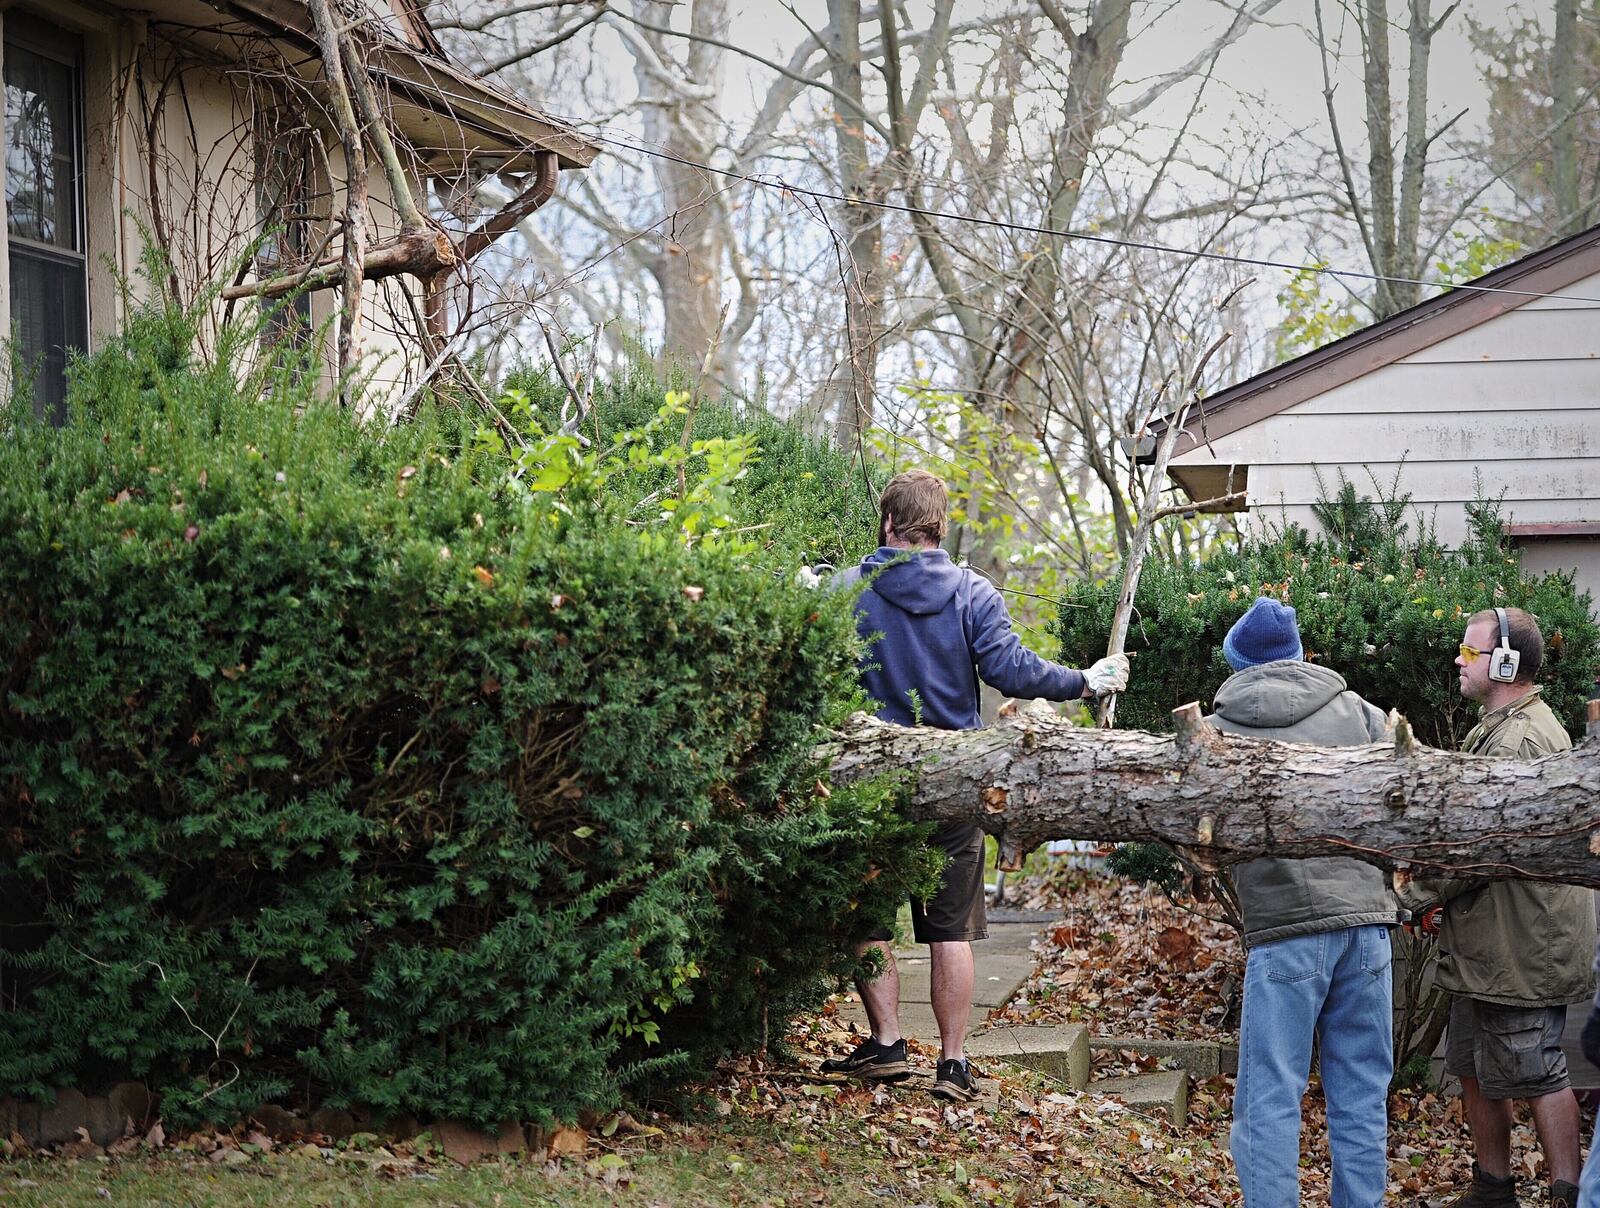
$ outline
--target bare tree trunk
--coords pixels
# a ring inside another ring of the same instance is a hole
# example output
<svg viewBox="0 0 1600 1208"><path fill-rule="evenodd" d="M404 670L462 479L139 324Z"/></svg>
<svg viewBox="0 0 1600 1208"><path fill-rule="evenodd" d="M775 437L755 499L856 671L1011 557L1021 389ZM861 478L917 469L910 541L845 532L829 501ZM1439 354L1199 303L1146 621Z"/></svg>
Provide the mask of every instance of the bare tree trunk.
<svg viewBox="0 0 1600 1208"><path fill-rule="evenodd" d="M1550 47L1553 112L1562 124L1552 136L1552 174L1559 235L1565 236L1577 233L1584 225L1580 200L1577 143L1580 128L1574 117L1577 101L1577 75L1580 34L1578 20L1578 0L1556 0L1554 37Z"/></svg>
<svg viewBox="0 0 1600 1208"><path fill-rule="evenodd" d="M309 0L309 7L316 29L346 164L346 195L341 264L341 306L337 342L337 369L341 379L360 358L360 328L363 278L368 228L367 165L365 149L344 74L341 30L327 0Z"/></svg>
<svg viewBox="0 0 1600 1208"><path fill-rule="evenodd" d="M726 182L687 163L652 156L652 169L669 216L662 229L662 246L649 257L647 264L660 292L663 311L663 357L693 373L709 359L709 376L723 384L736 378L735 349L721 340L724 264L728 252L718 214L719 194ZM672 36L643 26L630 35L647 143L690 163L713 163L720 123L713 108L724 70L724 51L704 38L726 39L728 28L727 0L694 0L682 64L671 53ZM653 26L667 28L676 5L669 0L649 0L641 8Z"/></svg>
<svg viewBox="0 0 1600 1208"><path fill-rule="evenodd" d="M1395 145L1393 136L1390 72L1388 0L1365 0L1363 11L1364 74L1370 195L1370 223L1373 234L1375 270L1386 275L1394 271L1396 243L1394 176ZM1376 283L1375 309L1380 320L1401 308L1389 281Z"/></svg>
<svg viewBox="0 0 1600 1208"><path fill-rule="evenodd" d="M973 820L1001 841L1001 867L1020 866L1021 855L1050 838L1164 842L1203 862L1226 865L1263 855L1298 857L1344 855L1412 873L1545 880L1600 887L1600 724L1591 724L1591 738L1574 752L1533 761L1451 754L1415 744L1405 720L1394 717L1394 743L1336 749L1277 743L1220 734L1202 721L1196 704L1175 711L1175 735L1077 728L1050 710L1022 713L985 730L953 731L896 726L859 714L820 753L840 782L900 770L916 772L907 814L924 820Z"/></svg>
<svg viewBox="0 0 1600 1208"><path fill-rule="evenodd" d="M872 424L875 415L876 377L884 291L881 209L876 205L885 195L883 174L870 155L864 103L860 0L828 0L830 39L827 48L833 87L854 103L856 112L839 112L834 123L834 141L842 192L853 200L840 206L839 219L845 233L840 272L845 301L845 343L833 381L835 445L853 456L860 449L861 433ZM891 7L884 5L881 18L886 31L892 31L895 17Z"/></svg>
<svg viewBox="0 0 1600 1208"><path fill-rule="evenodd" d="M1108 100L1127 42L1132 0L1096 0L1082 30L1075 32L1056 4L1047 0L1040 4L1071 50L1061 124L1053 148L1043 225L1051 230L1066 230L1072 225L1095 143L1108 112ZM979 408L1003 427L1026 433L1033 431L1042 363L1066 326L1058 306L1064 238L1045 234L1027 261L987 339L988 356L979 376ZM1008 570L994 543L980 534L967 553L969 563L1000 585ZM1117 488L1114 468L1101 460L1094 465L1112 497L1120 549L1133 529ZM1017 475L1014 463L988 467L996 481L1011 482Z"/></svg>
<svg viewBox="0 0 1600 1208"><path fill-rule="evenodd" d="M1361 197L1334 104L1334 85L1328 66L1329 49L1320 0L1316 6L1316 27L1323 63L1325 104L1341 172L1343 198L1361 234L1373 272L1383 278L1375 283L1372 306L1376 318L1382 319L1419 301L1421 269L1439 239L1437 235L1425 249L1421 231L1426 190L1426 172L1432 145L1457 118L1451 118L1429 133L1429 77L1432 41L1460 3L1452 1L1437 20L1432 17L1431 0L1407 0L1409 12L1404 144L1397 169L1389 39L1391 31L1389 0L1363 0L1361 13L1368 183L1367 198Z"/></svg>
<svg viewBox="0 0 1600 1208"><path fill-rule="evenodd" d="M1052 230L1066 230L1073 222L1092 150L1108 112L1108 100L1127 41L1132 0L1097 0L1085 28L1075 35L1064 21L1059 25L1072 50L1061 124L1054 147L1043 225ZM1027 265L996 331L984 387L1005 398L1014 400L1029 390L1028 378L1060 331L1056 305L1065 239L1055 235L1044 235Z"/></svg>
<svg viewBox="0 0 1600 1208"><path fill-rule="evenodd" d="M1430 0L1410 0L1409 48L1405 148L1402 160L1393 267L1394 276L1414 280L1420 279L1419 241L1426 168L1430 143L1427 127L1428 121L1429 70L1434 29L1431 23ZM1390 295L1399 310L1420 301L1421 286L1411 283L1389 282Z"/></svg>

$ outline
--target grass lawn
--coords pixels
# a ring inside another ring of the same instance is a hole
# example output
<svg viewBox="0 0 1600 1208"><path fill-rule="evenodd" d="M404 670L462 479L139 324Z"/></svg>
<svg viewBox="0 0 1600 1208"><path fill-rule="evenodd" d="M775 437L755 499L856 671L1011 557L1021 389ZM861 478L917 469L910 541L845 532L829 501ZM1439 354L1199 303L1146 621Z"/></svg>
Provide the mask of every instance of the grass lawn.
<svg viewBox="0 0 1600 1208"><path fill-rule="evenodd" d="M1150 1152L1125 1141L1126 1119L1098 1129L1078 1098L1007 1077L989 1103L948 1110L922 1088L873 1091L756 1074L707 1087L707 1109L698 1120L657 1119L657 1135L590 1135L584 1154L548 1161L497 1159L462 1169L420 1143L359 1151L286 1145L265 1154L234 1150L231 1164L214 1162L196 1147L234 1143L227 1134L198 1138L155 1152L142 1149L116 1157L38 1157L0 1164L0 1203L9 1208L81 1205L331 1208L359 1205L559 1206L662 1205L1048 1205L1123 1208L1164 1204L1159 1183L1132 1170L1114 1151L1124 1143L1146 1161Z"/></svg>

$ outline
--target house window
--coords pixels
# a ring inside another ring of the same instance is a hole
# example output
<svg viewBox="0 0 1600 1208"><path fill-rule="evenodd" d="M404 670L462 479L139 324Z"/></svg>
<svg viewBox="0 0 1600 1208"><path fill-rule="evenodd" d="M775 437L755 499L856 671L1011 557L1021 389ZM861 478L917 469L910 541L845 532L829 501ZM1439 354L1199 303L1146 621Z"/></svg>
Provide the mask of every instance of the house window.
<svg viewBox="0 0 1600 1208"><path fill-rule="evenodd" d="M87 290L82 191L82 103L81 42L58 29L16 12L4 17L5 181L12 335L25 372L31 377L36 412L59 423L64 416L65 368L69 350L85 349L88 335Z"/></svg>

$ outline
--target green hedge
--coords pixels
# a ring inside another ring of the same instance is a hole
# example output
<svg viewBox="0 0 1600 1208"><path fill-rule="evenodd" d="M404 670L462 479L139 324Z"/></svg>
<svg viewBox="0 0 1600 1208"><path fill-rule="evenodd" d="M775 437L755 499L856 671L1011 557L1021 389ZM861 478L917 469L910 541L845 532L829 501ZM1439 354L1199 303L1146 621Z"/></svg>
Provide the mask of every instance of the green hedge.
<svg viewBox="0 0 1600 1208"><path fill-rule="evenodd" d="M613 1104L628 1083L666 1081L771 1034L848 966L845 943L866 921L887 919L930 862L881 785L816 794L810 752L820 725L853 705L856 644L848 599L807 592L759 560L587 515L553 522L492 480L433 417L398 430L359 423L270 366L237 383L230 345L210 363L189 363L192 330L178 316L143 313L123 340L75 370L67 427L46 429L13 404L0 447L0 559L9 576L0 618L0 1096L140 1077L163 1093L168 1120L227 1119L265 1099L361 1106L381 1116L547 1120Z"/></svg>
<svg viewBox="0 0 1600 1208"><path fill-rule="evenodd" d="M1390 536L1364 540L1311 538L1296 529L1211 557L1203 565L1148 564L1140 580L1126 648L1135 655L1130 690L1118 699L1118 722L1131 728L1168 731L1171 710L1189 701L1209 702L1230 671L1222 654L1222 638L1258 595L1269 594L1295 606L1307 657L1344 675L1350 688L1383 709L1399 708L1421 740L1439 748L1455 749L1476 720L1477 707L1459 698L1454 660L1467 615L1497 603L1524 608L1538 616L1548 645L1540 679L1548 702L1576 737L1582 734L1585 705L1600 667L1600 634L1591 616L1589 596L1577 593L1568 575L1523 576L1516 555L1506 548L1493 508L1477 508L1473 535L1460 549L1448 550L1427 536L1414 541ZM1057 616L1064 661L1081 665L1101 653L1121 585L1114 583L1078 593Z"/></svg>

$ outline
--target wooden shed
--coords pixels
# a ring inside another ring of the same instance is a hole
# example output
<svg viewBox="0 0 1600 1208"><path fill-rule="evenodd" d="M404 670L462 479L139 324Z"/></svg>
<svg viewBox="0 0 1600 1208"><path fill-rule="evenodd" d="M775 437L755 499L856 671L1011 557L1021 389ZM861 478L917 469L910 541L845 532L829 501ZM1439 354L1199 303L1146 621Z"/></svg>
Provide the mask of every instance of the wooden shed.
<svg viewBox="0 0 1600 1208"><path fill-rule="evenodd" d="M1600 231L1597 226L1490 272L1471 283L1484 289L1455 289L1209 396L1178 440L1170 468L1171 479L1196 502L1244 492L1219 510L1245 510L1262 522L1318 528L1309 508L1344 475L1363 493L1376 496L1397 478L1418 513L1411 525L1430 524L1447 544L1466 535L1466 505L1480 497L1501 498L1505 518L1528 571L1570 570L1600 606Z"/></svg>

